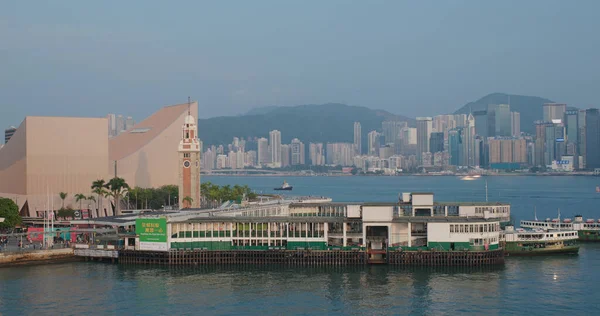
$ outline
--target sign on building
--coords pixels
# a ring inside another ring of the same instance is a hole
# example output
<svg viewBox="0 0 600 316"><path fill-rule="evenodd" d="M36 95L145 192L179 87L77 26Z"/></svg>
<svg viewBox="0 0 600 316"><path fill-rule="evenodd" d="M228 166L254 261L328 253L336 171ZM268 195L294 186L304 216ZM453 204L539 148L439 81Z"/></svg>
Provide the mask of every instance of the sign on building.
<svg viewBox="0 0 600 316"><path fill-rule="evenodd" d="M168 251L167 224L165 218L143 218L141 219L136 219L136 233L139 237L139 249L141 250Z"/></svg>

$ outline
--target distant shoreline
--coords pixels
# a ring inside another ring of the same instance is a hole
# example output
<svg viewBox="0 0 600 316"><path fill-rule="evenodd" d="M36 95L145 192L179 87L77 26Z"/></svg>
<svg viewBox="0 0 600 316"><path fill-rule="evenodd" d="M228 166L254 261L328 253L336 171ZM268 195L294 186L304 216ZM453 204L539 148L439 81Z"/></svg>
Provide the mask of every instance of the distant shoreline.
<svg viewBox="0 0 600 316"><path fill-rule="evenodd" d="M372 174L362 175L340 174L314 174L314 175L298 173L283 173L261 174L248 174L244 173L238 174L228 174L218 173L204 174L204 173L200 176L225 177L284 177L358 177L405 177L409 176L426 177L464 177L468 174L412 174L390 175L378 175ZM543 177L555 176L564 177L599 177L592 174L569 174L561 173L553 174L549 173L545 174L529 173L506 173L504 174L494 174L482 175L482 177L504 177L508 176L511 177L520 176Z"/></svg>

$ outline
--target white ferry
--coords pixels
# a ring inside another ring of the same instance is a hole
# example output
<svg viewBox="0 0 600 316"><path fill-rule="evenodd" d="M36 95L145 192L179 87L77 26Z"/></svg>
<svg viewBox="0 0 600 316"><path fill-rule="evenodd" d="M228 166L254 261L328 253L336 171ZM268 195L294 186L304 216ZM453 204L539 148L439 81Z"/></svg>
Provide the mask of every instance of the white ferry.
<svg viewBox="0 0 600 316"><path fill-rule="evenodd" d="M526 229L520 228L515 230L513 226L507 226L504 232L505 249L505 253L510 256L530 256L539 255L562 254L577 254L579 250L579 245L577 244L578 236L578 232L574 230L556 230Z"/></svg>
<svg viewBox="0 0 600 316"><path fill-rule="evenodd" d="M570 230L577 231L579 241L600 241L600 220L588 219L584 221L582 216L576 215L574 221L567 218L562 221L558 218L552 219L548 218L545 220L522 220L519 225L524 228L528 228L546 230Z"/></svg>

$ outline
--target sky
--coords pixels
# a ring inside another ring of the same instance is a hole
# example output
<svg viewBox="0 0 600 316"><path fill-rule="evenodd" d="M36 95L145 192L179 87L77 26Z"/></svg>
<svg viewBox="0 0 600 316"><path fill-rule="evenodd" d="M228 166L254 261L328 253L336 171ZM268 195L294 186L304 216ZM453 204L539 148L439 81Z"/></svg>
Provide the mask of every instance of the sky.
<svg viewBox="0 0 600 316"><path fill-rule="evenodd" d="M543 0L519 1L232 1L65 1L4 1L0 3L0 128L19 125L26 115L77 116L103 117L108 113L122 114L140 120L166 105L186 102L188 95L199 102L200 117L238 115L258 106L318 104L333 102L364 106L413 117L450 113L467 103L494 92L539 96L580 107L599 106L596 94L600 83L600 18L600 0L565 1Z"/></svg>

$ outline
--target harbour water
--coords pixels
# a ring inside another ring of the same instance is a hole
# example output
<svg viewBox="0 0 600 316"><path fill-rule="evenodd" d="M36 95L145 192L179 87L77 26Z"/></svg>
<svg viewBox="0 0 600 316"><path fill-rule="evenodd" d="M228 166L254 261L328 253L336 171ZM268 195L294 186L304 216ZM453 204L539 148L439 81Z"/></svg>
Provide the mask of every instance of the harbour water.
<svg viewBox="0 0 600 316"><path fill-rule="evenodd" d="M479 314L580 315L596 314L600 306L597 295L600 290L600 244L583 244L579 256L509 258L504 267L489 269L408 269L385 266L309 268L293 267L169 267L123 266L105 263L85 262L6 268L0 269L0 313L4 315L109 314L119 313L153 315L176 314L264 314L271 315L294 314L392 314L439 315ZM587 218L600 218L599 204L600 196L595 190L600 178L584 177L488 177L488 199L511 203L515 221L532 218L536 207L538 218L556 217L559 207L562 219L580 214ZM434 192L437 201L485 201L485 180L462 181L454 177L286 177L287 182L294 186L293 195L326 195L337 201L393 201L400 192ZM272 189L280 185L284 179L276 177L203 177L203 181L221 184L246 184L265 193L273 193Z"/></svg>

